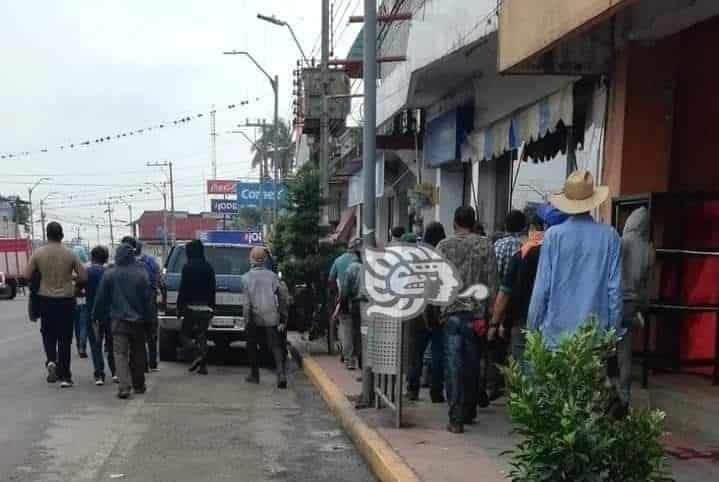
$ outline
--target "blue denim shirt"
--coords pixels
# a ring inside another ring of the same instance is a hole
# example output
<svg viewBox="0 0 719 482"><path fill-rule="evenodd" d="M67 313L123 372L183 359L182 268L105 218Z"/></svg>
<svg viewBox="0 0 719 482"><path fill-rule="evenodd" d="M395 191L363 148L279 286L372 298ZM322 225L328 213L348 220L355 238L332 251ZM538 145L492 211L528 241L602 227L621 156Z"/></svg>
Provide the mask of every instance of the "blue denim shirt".
<svg viewBox="0 0 719 482"><path fill-rule="evenodd" d="M615 229L610 226L596 222L587 214L570 217L565 223L551 228L546 232L540 256L539 265L528 314L528 329L541 331L548 347L555 348L563 335L571 335L592 316L596 317L601 328L620 330L622 317L622 264L621 241Z"/></svg>

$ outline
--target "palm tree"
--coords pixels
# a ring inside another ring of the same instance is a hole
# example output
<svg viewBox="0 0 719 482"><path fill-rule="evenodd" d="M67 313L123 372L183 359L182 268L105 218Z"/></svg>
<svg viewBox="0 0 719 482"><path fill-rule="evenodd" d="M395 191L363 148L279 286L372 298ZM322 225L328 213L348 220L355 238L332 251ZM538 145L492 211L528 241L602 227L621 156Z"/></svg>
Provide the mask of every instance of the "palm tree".
<svg viewBox="0 0 719 482"><path fill-rule="evenodd" d="M294 144L291 139L291 132L289 124L284 119L279 119L278 126L279 135L278 144L278 159L280 171L283 179L292 167L294 156ZM270 158L275 150L275 126L272 124L265 127L262 134L253 147L253 152L252 167L254 168L260 165L265 158ZM268 165L272 165L268 161L265 165L264 171L266 176L272 175L268 170Z"/></svg>

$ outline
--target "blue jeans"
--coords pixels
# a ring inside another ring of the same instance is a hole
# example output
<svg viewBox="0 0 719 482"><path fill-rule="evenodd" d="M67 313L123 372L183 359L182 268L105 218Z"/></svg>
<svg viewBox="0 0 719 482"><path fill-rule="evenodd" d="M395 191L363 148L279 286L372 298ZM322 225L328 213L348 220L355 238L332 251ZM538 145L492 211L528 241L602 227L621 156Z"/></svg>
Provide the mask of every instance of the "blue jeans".
<svg viewBox="0 0 719 482"><path fill-rule="evenodd" d="M424 355L428 344L430 345L431 355L430 371L431 375L430 388L430 393L433 398L437 398L441 396L443 392L444 378L444 341L443 328L440 324L430 328L422 327L417 331L413 348L410 353L412 359L409 365L407 377L408 391L413 392L418 392L420 388L420 381L423 365L424 367Z"/></svg>
<svg viewBox="0 0 719 482"><path fill-rule="evenodd" d="M94 377L105 379L104 368L104 363L102 347L103 338L105 338L104 327L97 323L90 323L90 326L88 326L87 335L91 351L92 360L94 368Z"/></svg>
<svg viewBox="0 0 719 482"><path fill-rule="evenodd" d="M478 345L475 333L472 326L473 320L473 313L468 311L462 311L450 314L444 324L446 367L446 375L445 380L449 409L449 419L451 423L461 425L475 419L477 413L479 374L480 363Z"/></svg>
<svg viewBox="0 0 719 482"><path fill-rule="evenodd" d="M75 311L74 330L77 347L79 352L85 352L86 350L88 338L88 323L89 313L87 304L77 304Z"/></svg>

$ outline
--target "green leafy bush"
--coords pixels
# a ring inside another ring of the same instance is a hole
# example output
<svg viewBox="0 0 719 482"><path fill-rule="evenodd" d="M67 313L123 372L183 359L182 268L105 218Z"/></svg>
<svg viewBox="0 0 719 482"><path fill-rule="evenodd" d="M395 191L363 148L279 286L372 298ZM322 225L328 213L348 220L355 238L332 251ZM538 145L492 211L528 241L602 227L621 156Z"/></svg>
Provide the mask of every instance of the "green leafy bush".
<svg viewBox="0 0 719 482"><path fill-rule="evenodd" d="M503 369L510 392L509 406L511 419L516 432L521 436L521 441L513 453L511 479L516 482L562 481L581 482L621 481L626 482L656 482L670 480L665 455L660 440L663 430L664 415L661 411L631 410L628 416L617 420L609 414L616 399L615 390L608 382L605 361L617 343L613 333L598 329L596 322L590 321L571 338L565 338L555 351L547 349L540 334L536 332L528 334L525 356L528 367L523 371L516 361L510 360L509 365Z"/></svg>

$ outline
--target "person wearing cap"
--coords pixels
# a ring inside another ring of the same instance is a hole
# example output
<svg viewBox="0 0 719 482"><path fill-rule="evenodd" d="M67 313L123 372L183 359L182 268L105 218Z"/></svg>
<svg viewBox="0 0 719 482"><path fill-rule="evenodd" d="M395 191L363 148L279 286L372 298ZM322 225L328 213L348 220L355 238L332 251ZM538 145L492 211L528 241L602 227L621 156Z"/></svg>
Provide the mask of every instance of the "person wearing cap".
<svg viewBox="0 0 719 482"><path fill-rule="evenodd" d="M287 383L283 339L282 335L286 328L282 321L287 319L288 313L288 302L285 291L281 287L278 276L271 270L267 268L267 249L257 246L250 251L251 270L243 276L243 290L246 296L243 311L246 323L248 360L251 368L251 374L245 379L249 383L260 384L258 359L257 352L261 334L265 336L266 343L274 358L277 376L277 386L281 389L287 389Z"/></svg>
<svg viewBox="0 0 719 482"><path fill-rule="evenodd" d="M348 273L352 265L360 262L360 254L362 247L362 242L360 238L355 238L350 242L346 255L346 259L348 263L341 276L338 276L338 290L339 294L336 312L340 327L340 338L342 345L342 355L345 365L348 370L354 370L361 346L356 346L353 325L351 309L351 302L354 295L351 288L348 279Z"/></svg>
<svg viewBox="0 0 719 482"><path fill-rule="evenodd" d="M492 341L498 337L506 339L505 332L509 334L510 351L514 359L522 364L524 359L525 333L528 310L533 288L535 282L541 249L544 239L545 229L564 222L568 216L547 203L538 208L536 214L529 216L527 224L529 228L527 239L509 261L506 274L501 280L499 291L495 303L487 340Z"/></svg>
<svg viewBox="0 0 719 482"><path fill-rule="evenodd" d="M569 216L565 222L548 230L543 240L538 269L527 317L527 329L540 331L548 348L556 348L563 337L571 336L591 318L596 318L602 329L620 329L622 318L622 255L621 240L613 227L595 221L589 213L608 199L609 191L606 186L595 186L593 176L588 171L578 170L569 175L561 192L550 196L551 204Z"/></svg>

